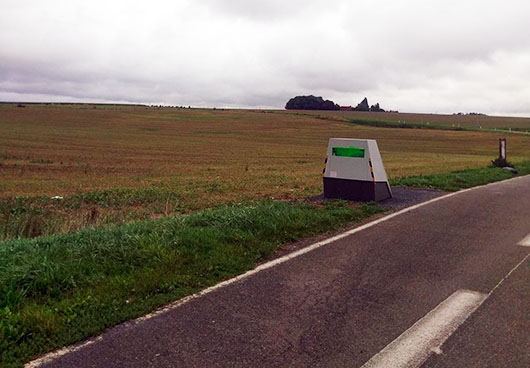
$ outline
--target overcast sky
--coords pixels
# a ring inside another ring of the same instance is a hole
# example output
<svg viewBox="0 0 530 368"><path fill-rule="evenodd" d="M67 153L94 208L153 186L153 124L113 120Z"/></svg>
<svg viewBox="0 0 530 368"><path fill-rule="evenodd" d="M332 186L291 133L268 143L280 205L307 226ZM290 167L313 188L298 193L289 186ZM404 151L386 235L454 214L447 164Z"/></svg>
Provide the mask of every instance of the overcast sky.
<svg viewBox="0 0 530 368"><path fill-rule="evenodd" d="M316 0L175 0L171 1L65 0L0 0L0 101L102 101L157 103L215 107L262 107L283 108L290 97L307 94L319 95L343 105L356 105L365 95L371 103L380 102L383 108L412 112L475 112L530 116L530 0L443 0L332 1Z"/></svg>

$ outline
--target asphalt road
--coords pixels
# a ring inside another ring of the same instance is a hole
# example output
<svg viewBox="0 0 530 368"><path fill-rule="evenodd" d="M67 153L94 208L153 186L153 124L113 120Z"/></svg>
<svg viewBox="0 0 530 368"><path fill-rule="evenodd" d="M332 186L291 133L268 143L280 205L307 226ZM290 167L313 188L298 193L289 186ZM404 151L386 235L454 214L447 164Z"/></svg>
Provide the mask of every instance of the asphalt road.
<svg viewBox="0 0 530 368"><path fill-rule="evenodd" d="M458 290L470 290L484 296L485 300L448 338L437 353L432 353L422 365L426 367L530 367L530 278L529 247L517 245L530 231L530 175L456 194L407 212L197 298L157 316L137 323L128 323L109 330L89 344L43 365L51 367L360 367Z"/></svg>

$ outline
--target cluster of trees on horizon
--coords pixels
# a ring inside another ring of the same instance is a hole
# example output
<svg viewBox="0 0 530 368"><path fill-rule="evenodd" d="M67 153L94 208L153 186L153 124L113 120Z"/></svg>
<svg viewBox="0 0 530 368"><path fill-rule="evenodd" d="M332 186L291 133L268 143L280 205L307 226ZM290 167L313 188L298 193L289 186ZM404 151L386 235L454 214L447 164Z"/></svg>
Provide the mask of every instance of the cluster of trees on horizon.
<svg viewBox="0 0 530 368"><path fill-rule="evenodd" d="M358 111L385 112L385 110L380 107L379 103L370 106L366 97L355 107L349 106L341 106L330 100L325 100L319 96L307 95L309 96L297 96L290 99L286 104L285 109L292 110L333 110Z"/></svg>
<svg viewBox="0 0 530 368"><path fill-rule="evenodd" d="M308 95L310 96L297 96L289 100L286 104L285 108L288 109L311 110L340 110L340 106L332 101L330 100L325 100L319 96Z"/></svg>

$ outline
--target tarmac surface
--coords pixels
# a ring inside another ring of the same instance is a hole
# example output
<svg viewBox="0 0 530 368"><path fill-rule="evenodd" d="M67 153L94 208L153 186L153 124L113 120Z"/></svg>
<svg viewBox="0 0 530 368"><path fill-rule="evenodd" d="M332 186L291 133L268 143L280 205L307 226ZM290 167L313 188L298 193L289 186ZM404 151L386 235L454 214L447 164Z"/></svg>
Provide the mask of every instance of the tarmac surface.
<svg viewBox="0 0 530 368"><path fill-rule="evenodd" d="M442 195L447 194L447 192L433 189L425 189L396 186L391 186L392 198L379 202L379 204L395 209L400 209L417 204ZM321 201L327 198L322 194L320 195L308 198L309 201Z"/></svg>
<svg viewBox="0 0 530 368"><path fill-rule="evenodd" d="M447 192L431 189L423 189L395 186L391 187L392 194L392 198L379 202L381 205L390 207L394 209L400 209L408 207L431 199L437 197L447 194Z"/></svg>
<svg viewBox="0 0 530 368"><path fill-rule="evenodd" d="M42 365L50 367L360 367L458 290L469 290L485 296L485 300L446 341L421 364L426 367L530 367L530 278L529 247L516 245L530 233L530 175L466 191L408 211L216 290L148 319L119 325L81 347ZM432 191L425 196L441 195Z"/></svg>

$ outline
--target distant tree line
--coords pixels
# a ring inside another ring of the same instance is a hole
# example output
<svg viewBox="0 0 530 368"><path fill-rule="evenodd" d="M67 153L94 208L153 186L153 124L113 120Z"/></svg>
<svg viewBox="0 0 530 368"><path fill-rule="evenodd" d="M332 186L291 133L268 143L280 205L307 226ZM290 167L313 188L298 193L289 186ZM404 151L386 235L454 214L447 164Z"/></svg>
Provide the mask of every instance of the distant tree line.
<svg viewBox="0 0 530 368"><path fill-rule="evenodd" d="M308 96L297 96L290 99L287 103L285 107L287 109L310 110L340 110L340 106L332 101L330 100L325 100L321 97L310 95Z"/></svg>
<svg viewBox="0 0 530 368"><path fill-rule="evenodd" d="M356 111L386 112L380 107L379 103L370 106L366 97L355 107L349 106L340 106L332 101L330 100L324 100L322 97L310 95L308 96L297 96L289 100L286 105L285 108L289 110L333 110Z"/></svg>
<svg viewBox="0 0 530 368"><path fill-rule="evenodd" d="M466 116L487 116L486 114L482 113L475 112L465 113L459 112L457 113L453 113L453 115Z"/></svg>

